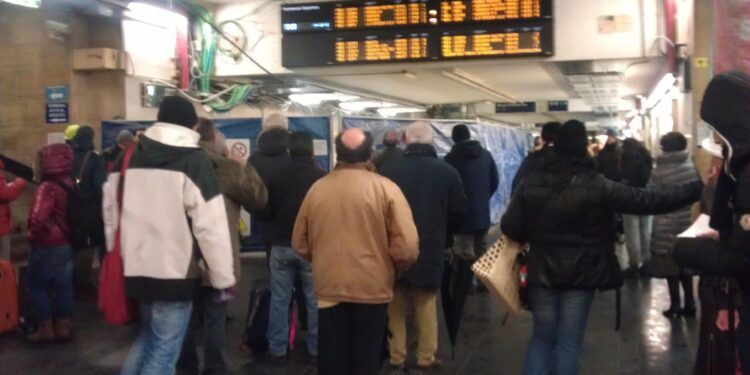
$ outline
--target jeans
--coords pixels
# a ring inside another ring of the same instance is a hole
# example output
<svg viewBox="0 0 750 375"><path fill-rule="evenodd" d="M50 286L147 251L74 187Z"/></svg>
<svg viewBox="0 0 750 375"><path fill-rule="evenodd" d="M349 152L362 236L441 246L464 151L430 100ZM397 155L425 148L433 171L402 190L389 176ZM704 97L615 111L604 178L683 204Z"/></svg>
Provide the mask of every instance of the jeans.
<svg viewBox="0 0 750 375"><path fill-rule="evenodd" d="M310 355L318 356L318 326L317 301L313 291L312 270L311 264L298 256L292 248L273 246L271 253L270 267L271 271L270 284L271 288L270 319L267 334L270 356L282 356L286 354L289 343L289 313L295 276L299 276L304 291L308 316L307 344Z"/></svg>
<svg viewBox="0 0 750 375"><path fill-rule="evenodd" d="M387 304L370 304L340 303L332 307L319 309L320 329L320 351L318 365L318 373L328 375L375 375L380 372L383 356L382 349L386 335Z"/></svg>
<svg viewBox="0 0 750 375"><path fill-rule="evenodd" d="M154 301L144 302L139 302L140 318L139 322L140 326L138 337L133 345L122 369L121 375L161 375L174 373L175 367L190 320L192 308L192 301Z"/></svg>
<svg viewBox="0 0 750 375"><path fill-rule="evenodd" d="M219 302L215 299L219 291L209 287L202 287L199 294L194 300L194 306L190 321L189 327L185 336L177 366L179 370L192 374L198 374L200 366L197 348L197 337L202 323L204 331L204 338L203 349L205 362L202 374L226 374L228 370L228 347L226 335L226 326L228 307L228 302Z"/></svg>
<svg viewBox="0 0 750 375"><path fill-rule="evenodd" d="M576 375L579 371L579 364L583 341L588 315L594 294L594 290L556 290L540 287L529 287L529 293L530 305L533 318L533 335L527 351L524 368L524 375Z"/></svg>
<svg viewBox="0 0 750 375"><path fill-rule="evenodd" d="M636 267L646 263L650 255L650 242L651 238L652 216L623 215L624 228L629 259L629 266Z"/></svg>
<svg viewBox="0 0 750 375"><path fill-rule="evenodd" d="M28 258L27 271L29 294L35 316L39 323L53 318L64 319L70 319L73 314L73 305L74 301L73 290L73 251L69 245L37 248L32 250ZM55 301L51 307L48 291L50 287L54 287L56 294Z"/></svg>
<svg viewBox="0 0 750 375"><path fill-rule="evenodd" d="M390 356L390 365L399 366L405 364L407 357L407 331L406 327L407 319L407 307L413 305L415 310L414 317L417 339L416 357L418 366L431 366L435 361L435 357L438 347L438 324L437 301L437 289L428 289L412 286L405 283L397 283L394 288L394 297L388 308L388 321Z"/></svg>

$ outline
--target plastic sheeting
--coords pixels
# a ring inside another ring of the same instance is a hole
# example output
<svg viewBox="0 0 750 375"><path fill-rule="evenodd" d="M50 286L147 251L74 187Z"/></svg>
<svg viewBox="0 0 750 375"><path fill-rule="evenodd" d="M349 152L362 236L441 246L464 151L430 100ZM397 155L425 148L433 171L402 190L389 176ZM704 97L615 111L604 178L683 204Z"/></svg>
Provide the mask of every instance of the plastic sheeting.
<svg viewBox="0 0 750 375"><path fill-rule="evenodd" d="M432 127L435 134L435 146L440 157L444 157L452 147L451 131L455 125L464 124L469 127L472 139L478 140L492 155L497 165L500 183L498 190L491 199L491 219L493 223L498 223L510 200L512 181L520 165L532 146L532 137L530 133L521 130L489 123L472 121L432 120L426 120ZM416 120L410 119L387 119L356 117L342 117L342 129L355 128L360 128L370 131L373 136L378 148L382 148L381 140L385 132L389 130L400 130Z"/></svg>

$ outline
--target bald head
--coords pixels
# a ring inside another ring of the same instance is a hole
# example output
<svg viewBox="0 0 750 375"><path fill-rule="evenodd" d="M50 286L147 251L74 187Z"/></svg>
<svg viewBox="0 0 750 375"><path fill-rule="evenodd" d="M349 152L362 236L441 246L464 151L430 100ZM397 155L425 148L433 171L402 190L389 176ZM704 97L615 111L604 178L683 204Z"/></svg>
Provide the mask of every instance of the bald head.
<svg viewBox="0 0 750 375"><path fill-rule="evenodd" d="M344 131L336 137L336 144L337 160L350 163L361 163L369 161L372 155L373 142L370 133L358 128L352 128Z"/></svg>
<svg viewBox="0 0 750 375"><path fill-rule="evenodd" d="M399 142L399 133L396 131L388 131L384 134L383 139L383 144L388 147L394 147L398 146Z"/></svg>
<svg viewBox="0 0 750 375"><path fill-rule="evenodd" d="M410 124L407 128L405 133L406 135L406 142L409 144L433 144L433 132L431 127L429 123L422 121L418 121Z"/></svg>

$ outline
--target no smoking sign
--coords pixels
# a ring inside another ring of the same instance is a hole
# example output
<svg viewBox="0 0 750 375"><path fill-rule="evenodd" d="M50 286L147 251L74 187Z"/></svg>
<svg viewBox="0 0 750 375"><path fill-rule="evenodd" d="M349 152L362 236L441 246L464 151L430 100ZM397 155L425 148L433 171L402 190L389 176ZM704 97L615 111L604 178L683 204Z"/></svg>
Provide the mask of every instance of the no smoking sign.
<svg viewBox="0 0 750 375"><path fill-rule="evenodd" d="M248 139L227 139L226 144L229 151L229 156L236 160L245 160L249 157L250 151L250 143Z"/></svg>

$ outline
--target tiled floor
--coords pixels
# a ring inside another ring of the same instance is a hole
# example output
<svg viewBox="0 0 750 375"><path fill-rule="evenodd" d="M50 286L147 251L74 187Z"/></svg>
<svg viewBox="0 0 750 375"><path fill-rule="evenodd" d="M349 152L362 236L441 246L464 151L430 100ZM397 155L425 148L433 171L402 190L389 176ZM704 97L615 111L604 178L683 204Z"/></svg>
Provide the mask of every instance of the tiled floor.
<svg viewBox="0 0 750 375"><path fill-rule="evenodd" d="M623 324L620 332L614 332L614 292L597 294L591 313L582 361L582 374L688 374L692 372L692 359L696 348L698 324L695 320L678 320L671 323L660 314L668 303L665 281L659 280L637 279L629 280L623 289ZM12 334L0 335L0 374L54 374L59 375L116 374L134 337L135 327L111 327L103 323L93 302L78 302L76 308L76 337L73 342L61 345L30 346ZM446 359L441 374L520 374L526 345L529 339L531 319L528 315L516 319L511 318L502 326L502 315L497 303L485 293L469 297L458 341L455 360L450 362L450 349L443 327L439 357ZM302 362L302 353L294 353L286 366L276 367L257 361L238 347L243 326L247 301L246 297L233 301L231 311L235 318L229 324L229 334L232 372L238 374L314 374L316 370ZM245 259L241 295L245 297L253 282L267 277L263 259Z"/></svg>

